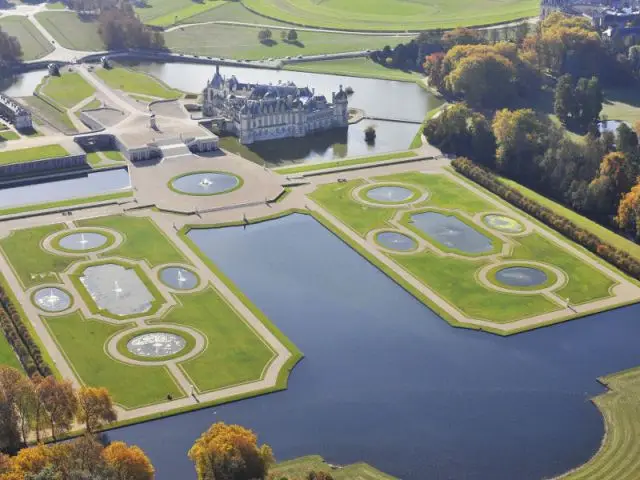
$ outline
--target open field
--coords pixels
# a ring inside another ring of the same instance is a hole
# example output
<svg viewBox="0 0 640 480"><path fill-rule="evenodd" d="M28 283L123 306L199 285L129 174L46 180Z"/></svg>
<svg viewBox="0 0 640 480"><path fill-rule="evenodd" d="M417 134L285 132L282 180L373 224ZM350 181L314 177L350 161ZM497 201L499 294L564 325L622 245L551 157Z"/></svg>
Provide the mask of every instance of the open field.
<svg viewBox="0 0 640 480"><path fill-rule="evenodd" d="M604 416L605 430L605 436L601 448L588 462L569 473L558 478L565 480L585 480L602 479L633 480L640 477L640 367L606 376L599 380L611 390L592 399Z"/></svg>
<svg viewBox="0 0 640 480"><path fill-rule="evenodd" d="M103 80L109 87L131 93L144 94L164 99L171 99L181 97L181 92L170 88L166 86L156 79L148 75L120 67L115 67L110 69L101 68L97 68L95 72L99 78Z"/></svg>
<svg viewBox="0 0 640 480"><path fill-rule="evenodd" d="M242 0L243 5L259 14L287 22L308 26L353 30L370 30L391 31L422 30L440 28L453 28L459 26L478 26L511 21L522 18L537 16L539 12L539 2L535 0L502 0L498 1L482 0L419 0L410 2L405 0L386 0L375 2L364 0L328 0L321 2L310 0L276 0L268 2L261 0Z"/></svg>
<svg viewBox="0 0 640 480"><path fill-rule="evenodd" d="M358 77L376 78L380 79L412 82L421 80L422 76L416 72L407 72L397 69L387 68L364 57L354 58L340 59L299 63L286 65L285 69L290 70L317 73L331 74ZM390 45L394 45L403 39L395 39Z"/></svg>
<svg viewBox="0 0 640 480"><path fill-rule="evenodd" d="M221 6L226 3L221 0L205 0L201 2L194 2L191 0L148 0L145 7L136 7L135 10L143 22L151 25L160 26L166 26L183 21L189 21L191 17Z"/></svg>
<svg viewBox="0 0 640 480"><path fill-rule="evenodd" d="M53 144L39 147L34 147L18 150L0 152L0 165L2 165L27 162L35 160L66 156L68 153L62 146Z"/></svg>
<svg viewBox="0 0 640 480"><path fill-rule="evenodd" d="M312 471L329 473L336 480L394 480L395 478L381 472L377 470L368 464L360 463L334 468L327 464L322 457L314 455L302 457L292 460L279 463L270 469L270 473L274 474L278 478L286 476L287 478L298 479L306 478L305 475Z"/></svg>
<svg viewBox="0 0 640 480"><path fill-rule="evenodd" d="M54 48L29 20L23 16L9 16L0 17L0 27L6 33L12 36L17 37L21 45L23 53L23 60L34 60L42 57L52 52Z"/></svg>
<svg viewBox="0 0 640 480"><path fill-rule="evenodd" d="M50 76L46 77L38 88L38 92L45 95L60 105L66 108L71 108L95 93L95 89L88 83L84 79L80 74L73 72L68 72L64 71L60 76Z"/></svg>
<svg viewBox="0 0 640 480"><path fill-rule="evenodd" d="M610 297L610 290L616 283L613 279L573 255L535 230L515 236L504 236L471 217L497 211L495 206L444 174L405 173L370 179L381 185L392 182L430 194L426 200L396 207L368 204L355 199L355 190L366 185L364 180L322 185L311 194L312 198L360 236L368 238L369 232L386 229L422 238L431 247L418 249L414 252L385 252L391 259L468 317L498 323L507 323L532 316L561 311L566 297L575 305ZM453 244L445 246L409 220L409 215L403 212L421 213L426 208L449 216L454 214L462 223L484 236L492 246L492 250L475 253L459 250ZM493 288L477 277L480 271L494 265L520 261L533 261L556 268L567 277L555 286L556 276L552 274L553 282L540 286L546 292L527 292L525 287L504 288L504 284L496 283L502 290ZM368 190L364 190L356 196L361 199Z"/></svg>
<svg viewBox="0 0 640 480"><path fill-rule="evenodd" d="M98 23L94 19L86 18L88 19L80 18L76 13L70 12L41 12L36 15L37 19L56 40L63 47L74 50L93 51L101 51L105 49L105 45L98 33Z"/></svg>
<svg viewBox="0 0 640 480"><path fill-rule="evenodd" d="M258 40L259 27L253 27L230 25L208 24L181 28L174 30L165 34L165 39L168 47L177 52L218 57L248 59L254 60L258 59L304 55L304 56L356 51L364 51L368 49L378 49L388 45L396 46L402 39L391 36L379 36L357 35L303 31L298 31L298 42L284 42L279 35L287 30L272 30L272 41L267 44ZM225 38L221 43L220 38Z"/></svg>

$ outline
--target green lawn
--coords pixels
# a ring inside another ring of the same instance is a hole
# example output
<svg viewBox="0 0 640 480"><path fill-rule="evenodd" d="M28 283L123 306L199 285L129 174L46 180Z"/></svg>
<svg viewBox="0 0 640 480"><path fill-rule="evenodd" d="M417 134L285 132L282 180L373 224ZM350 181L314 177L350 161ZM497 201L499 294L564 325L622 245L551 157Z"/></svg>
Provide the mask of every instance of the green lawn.
<svg viewBox="0 0 640 480"><path fill-rule="evenodd" d="M37 13L36 18L56 40L63 47L74 50L91 51L101 51L107 49L98 32L98 23L96 20L80 18L75 12L45 12Z"/></svg>
<svg viewBox="0 0 640 480"><path fill-rule="evenodd" d="M22 367L15 353L12 348L9 344L4 334L0 333L0 365L12 367L18 369L22 371Z"/></svg>
<svg viewBox="0 0 640 480"><path fill-rule="evenodd" d="M312 26L342 29L396 31L433 29L438 28L452 28L460 26L476 26L510 21L521 18L539 16L539 2L535 0L510 0L499 2L491 0L418 0L410 2L399 0L380 0L373 2L366 0L327 0L320 2L313 0L242 0L243 5L260 14L288 22Z"/></svg>
<svg viewBox="0 0 640 480"><path fill-rule="evenodd" d="M406 151L368 157L356 158L348 160L341 160L329 162L324 162L287 167L282 167L275 169L276 172L283 175L303 173L331 168L344 167L356 165L362 165L376 162L389 161L410 158L416 156L416 153L412 151Z"/></svg>
<svg viewBox="0 0 640 480"><path fill-rule="evenodd" d="M541 294L514 294L499 292L484 286L476 280L477 271L490 261L484 258L470 258L442 257L428 250L417 254L389 255L394 261L469 317L500 323L505 323L558 310L563 307ZM544 262L562 269L569 277L567 284L555 292L563 299L568 297L573 305L609 297L609 291L615 282L595 268L583 262L538 233L534 233L527 236L512 238L515 244L513 252L505 256L504 260L532 260ZM363 237L372 230L391 226L389 220L398 210L394 208L371 207L354 200L352 194L354 189L364 184L364 180L354 180L346 183L336 183L321 185L309 196L332 214ZM438 174L425 174L411 172L374 178L379 182L399 182L420 187L430 193L429 198L418 206L448 209L469 215L497 211L496 206L444 175ZM481 232L490 238L495 236L487 230Z"/></svg>
<svg viewBox="0 0 640 480"><path fill-rule="evenodd" d="M56 224L20 230L15 230L7 237L0 240L0 246L26 289L39 284L57 282L57 276L50 276L49 272L57 273L65 270L71 263L75 262L77 258L59 256L44 251L41 247L41 242L48 236L65 228L62 224ZM45 274L42 279L39 274Z"/></svg>
<svg viewBox="0 0 640 480"><path fill-rule="evenodd" d="M335 480L395 480L395 477L382 473L366 463L358 463L337 468L333 468L325 462L323 458L319 456L314 455L312 456L307 456L279 463L270 469L270 473L275 476L274 478L286 477L292 480L296 479L306 479L306 475L311 471L330 473Z"/></svg>
<svg viewBox="0 0 640 480"><path fill-rule="evenodd" d="M375 49L380 49L387 45L395 46L402 41L408 41L409 39L390 36L356 35L349 34L303 31L298 31L298 42L290 43L280 40L281 30L273 30L272 42L267 46L258 40L259 27L213 24L206 24L181 28L165 33L165 39L168 47L177 52L218 57L246 59L254 60L275 57L283 58L289 56L294 57L298 55L315 55ZM399 70L396 75L404 80L409 78ZM379 67L378 73L383 73L384 67ZM372 68L366 69L363 64L361 70L373 70ZM270 22L264 18L262 23ZM221 10L227 6L215 10Z"/></svg>
<svg viewBox="0 0 640 480"><path fill-rule="evenodd" d="M76 198L54 202L35 204L29 204L17 207L13 207L0 210L0 215L6 215L22 213L32 211L56 208L71 207L85 204L109 201L126 198L133 196L133 192L130 190L90 197Z"/></svg>
<svg viewBox="0 0 640 480"><path fill-rule="evenodd" d="M205 0L201 2L194 2L191 0L147 0L148 6L143 8L135 8L142 21L148 24L158 26L168 26L177 23L191 21L191 18L202 13L221 6L227 3L220 0Z"/></svg>
<svg viewBox="0 0 640 480"><path fill-rule="evenodd" d="M70 154L61 145L45 145L47 146L33 147L24 149L0 152L0 165L5 165L10 164L27 162L37 160L65 156Z"/></svg>
<svg viewBox="0 0 640 480"><path fill-rule="evenodd" d="M602 115L606 115L610 119L630 122L633 126L634 122L640 121L640 94L636 88L621 88L617 89L609 89L605 91L605 99L603 107Z"/></svg>
<svg viewBox="0 0 640 480"><path fill-rule="evenodd" d="M636 368L604 377L600 380L611 390L594 398L594 402L600 410L604 418L606 433L603 444L599 450L588 462L565 476L559 477L564 480L593 480L600 479L635 480L640 477L640 369Z"/></svg>
<svg viewBox="0 0 640 480"><path fill-rule="evenodd" d="M84 318L81 313L75 312L65 316L44 318L45 323L83 383L92 386L104 386L109 390L116 402L127 408L134 408L165 401L168 393L176 399L184 396L168 372L164 367L139 366L128 365L115 360L106 354L104 350L106 343L111 336L127 328Z"/></svg>
<svg viewBox="0 0 640 480"><path fill-rule="evenodd" d="M81 111L88 110L96 109L101 107L102 106L102 102L101 101L97 99L93 99L82 108Z"/></svg>
<svg viewBox="0 0 640 480"><path fill-rule="evenodd" d="M284 69L307 72L331 74L345 76L376 78L390 80L413 82L421 80L423 76L415 72L404 71L391 68L387 68L364 57L353 58L297 63L286 65ZM408 38L396 38L387 40L391 46L395 45L402 41L408 41Z"/></svg>
<svg viewBox="0 0 640 480"><path fill-rule="evenodd" d="M42 93L60 105L66 108L71 108L94 94L96 90L78 73L63 72L61 76L50 76L44 79L42 84L39 87L39 93Z"/></svg>
<svg viewBox="0 0 640 480"><path fill-rule="evenodd" d="M191 327L204 334L208 340L208 348L200 355L180 365L201 392L214 390L261 379L265 368L274 356L272 351L214 289L210 288L198 293L177 296L182 305L175 307L162 319L162 323L173 323ZM225 368L218 368L221 364Z"/></svg>
<svg viewBox="0 0 640 480"><path fill-rule="evenodd" d="M106 151L87 152L87 160L90 165L94 168L104 166L110 166L114 165L110 162L121 162L125 160L124 156L120 152L116 150L110 150Z"/></svg>
<svg viewBox="0 0 640 480"><path fill-rule="evenodd" d="M599 237L606 242L611 244L617 248L627 252L640 261L640 245L579 214L572 210L517 183L511 180L505 178L501 178L502 182L511 187L516 189L526 197L534 200L562 216L567 218L581 228L591 232Z"/></svg>
<svg viewBox="0 0 640 480"><path fill-rule="evenodd" d="M5 131L0 132L0 142L4 142L14 140L16 140L20 138L20 137L21 136L14 132L9 130L5 130Z"/></svg>
<svg viewBox="0 0 640 480"><path fill-rule="evenodd" d="M40 58L52 52L54 48L29 20L24 16L18 16L8 15L0 18L0 28L9 35L17 38L21 45L23 53L22 59L26 61Z"/></svg>
<svg viewBox="0 0 640 480"><path fill-rule="evenodd" d="M125 240L121 246L114 250L110 250L107 255L112 256L120 256L131 259L138 260L146 259L151 266L173 262L188 263L180 252L160 230L150 218L146 217L123 216L100 217L78 221L76 225L86 227L101 227L110 228L117 231L123 235Z"/></svg>
<svg viewBox="0 0 640 480"><path fill-rule="evenodd" d="M132 93L145 94L165 99L177 98L181 96L181 92L167 87L158 80L146 74L137 72L121 67L115 67L111 69L97 68L94 73L112 88L121 90Z"/></svg>
<svg viewBox="0 0 640 480"><path fill-rule="evenodd" d="M54 127L66 133L76 133L77 131L66 112L60 110L36 96L24 97L27 104L40 115L49 123Z"/></svg>

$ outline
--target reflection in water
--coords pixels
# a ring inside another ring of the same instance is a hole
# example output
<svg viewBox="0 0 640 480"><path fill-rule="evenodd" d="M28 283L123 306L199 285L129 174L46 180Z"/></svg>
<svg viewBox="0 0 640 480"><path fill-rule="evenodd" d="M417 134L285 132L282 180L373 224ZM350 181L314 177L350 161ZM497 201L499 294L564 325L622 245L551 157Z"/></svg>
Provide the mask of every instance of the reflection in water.
<svg viewBox="0 0 640 480"><path fill-rule="evenodd" d="M31 96L38 85L47 74L47 69L43 70L35 70L7 77L0 78L0 91L10 96L17 97Z"/></svg>

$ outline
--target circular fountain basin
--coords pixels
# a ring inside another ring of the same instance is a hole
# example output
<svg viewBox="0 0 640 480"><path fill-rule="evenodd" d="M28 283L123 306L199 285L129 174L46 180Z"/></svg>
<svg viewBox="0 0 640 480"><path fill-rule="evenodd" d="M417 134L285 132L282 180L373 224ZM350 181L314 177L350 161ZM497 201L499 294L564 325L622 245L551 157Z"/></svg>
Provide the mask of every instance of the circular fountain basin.
<svg viewBox="0 0 640 480"><path fill-rule="evenodd" d="M190 195L214 195L229 192L239 187L241 182L240 178L232 174L217 172L199 172L184 175L173 179L170 183L171 188L179 193Z"/></svg>
<svg viewBox="0 0 640 480"><path fill-rule="evenodd" d="M515 267L509 267L498 270L495 274L495 278L499 282L512 287L532 287L542 285L548 281L548 274L538 268L517 266Z"/></svg>
<svg viewBox="0 0 640 480"><path fill-rule="evenodd" d="M59 312L68 309L71 305L72 301L70 295L66 292L58 288L52 287L38 289L33 295L33 302L42 310L49 312Z"/></svg>
<svg viewBox="0 0 640 480"><path fill-rule="evenodd" d="M509 217L501 215L494 214L490 214L483 217L483 222L488 226L496 230L506 233L520 233L524 231L524 226L519 222Z"/></svg>
<svg viewBox="0 0 640 480"><path fill-rule="evenodd" d="M173 289L182 290L190 290L196 287L199 282L198 276L191 271L180 267L166 267L161 270L159 274L161 281Z"/></svg>
<svg viewBox="0 0 640 480"><path fill-rule="evenodd" d="M97 249L105 245L108 241L108 237L100 233L90 232L85 232L83 233L74 233L66 235L60 238L58 242L60 247L63 249L73 251L84 251Z"/></svg>
<svg viewBox="0 0 640 480"><path fill-rule="evenodd" d="M409 251L417 249L417 242L408 236L397 232L385 231L377 234L375 238L378 243L387 249L399 251Z"/></svg>
<svg viewBox="0 0 640 480"><path fill-rule="evenodd" d="M184 349L187 343L183 337L174 333L164 332L149 332L133 337L127 342L126 347L131 354L142 357L159 358L175 355Z"/></svg>
<svg viewBox="0 0 640 480"><path fill-rule="evenodd" d="M381 186L372 188L366 192L366 197L371 200L383 203L399 203L406 202L414 196L414 192L408 188L397 186Z"/></svg>

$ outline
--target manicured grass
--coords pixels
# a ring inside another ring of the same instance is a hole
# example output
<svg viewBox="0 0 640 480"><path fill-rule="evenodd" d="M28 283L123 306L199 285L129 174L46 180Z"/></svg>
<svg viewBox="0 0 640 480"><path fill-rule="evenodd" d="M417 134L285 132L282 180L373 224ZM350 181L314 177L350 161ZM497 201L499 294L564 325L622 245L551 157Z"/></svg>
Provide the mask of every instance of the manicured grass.
<svg viewBox="0 0 640 480"><path fill-rule="evenodd" d="M66 108L71 108L95 93L95 89L88 83L84 79L80 74L73 72L65 72L58 76L50 76L44 79L42 84L39 87L39 92L45 95L60 105Z"/></svg>
<svg viewBox="0 0 640 480"><path fill-rule="evenodd" d="M640 477L640 423L640 369L636 368L604 377L599 380L611 390L592 399L603 414L606 433L601 448L587 463L559 478L566 480L590 480L601 479L634 480Z"/></svg>
<svg viewBox="0 0 640 480"><path fill-rule="evenodd" d="M197 357L179 364L201 392L214 390L252 381L256 381L261 378L264 370L273 358L274 353L260 338L254 331L212 287L202 292L177 296L182 305L174 308L162 319L162 323L171 323L192 327L204 334L208 341L208 348Z"/></svg>
<svg viewBox="0 0 640 480"><path fill-rule="evenodd" d="M350 227L356 232L364 237L370 230L391 226L387 223L391 218L396 210L390 208L374 207L354 201L351 192L357 187L365 184L364 180L354 180L349 182L322 185L309 195L315 201L322 205L344 223Z"/></svg>
<svg viewBox="0 0 640 480"><path fill-rule="evenodd" d="M66 6L63 2L57 2L53 3L47 3L46 8L52 10L63 10L67 7Z"/></svg>
<svg viewBox="0 0 640 480"><path fill-rule="evenodd" d="M54 127L66 133L75 133L77 131L66 112L60 110L36 96L24 97L27 104L40 115L49 123Z"/></svg>
<svg viewBox="0 0 640 480"><path fill-rule="evenodd" d="M110 160L114 161L118 161L118 162L127 160L125 158L120 151L116 150L106 150L101 152L104 156Z"/></svg>
<svg viewBox="0 0 640 480"><path fill-rule="evenodd" d="M634 122L640 121L640 94L636 88L621 88L617 89L609 89L605 91L605 102L604 100L602 115L606 115L610 119L630 122L633 126Z"/></svg>
<svg viewBox="0 0 640 480"><path fill-rule="evenodd" d="M66 149L59 145L45 145L47 146L34 147L18 150L0 152L0 165L5 165L10 164L27 162L37 160L65 156L69 154Z"/></svg>
<svg viewBox="0 0 640 480"><path fill-rule="evenodd" d="M340 29L398 31L443 28L452 28L460 26L476 26L510 21L521 18L539 16L539 3L535 0L510 0L497 3L490 0L419 0L412 2L397 0L383 0L375 2L364 0L326 0L322 2L311 0L275 0L267 2L263 0L242 0L243 5L260 14L288 22L311 26L336 28Z"/></svg>
<svg viewBox="0 0 640 480"><path fill-rule="evenodd" d="M83 107L82 107L81 111L87 110L91 110L99 108L103 105L101 101L97 99L93 99Z"/></svg>
<svg viewBox="0 0 640 480"><path fill-rule="evenodd" d="M626 252L640 261L640 245L619 235L603 226L550 199L539 194L509 179L503 178L500 180L507 185L518 190L522 194L526 197L534 200L562 216L567 218L581 228L591 232L599 237L604 241L611 244L617 248Z"/></svg>
<svg viewBox="0 0 640 480"><path fill-rule="evenodd" d="M116 67L109 69L99 68L95 70L96 75L100 78L112 88L121 90L132 93L144 94L165 99L173 99L181 96L181 92L167 87L158 80L146 74L137 72L121 67Z"/></svg>
<svg viewBox="0 0 640 480"><path fill-rule="evenodd" d="M569 298L572 304L577 304L611 296L609 290L616 283L591 266L576 259L565 251L548 240L537 232L527 236L517 238L518 245L514 250L511 258L531 260L549 264L563 270L568 276L568 283L556 292L562 299Z"/></svg>
<svg viewBox="0 0 640 480"><path fill-rule="evenodd" d="M112 256L119 256L136 260L146 260L152 266L173 262L182 263L189 263L179 251L161 231L149 217L118 216L100 217L78 221L76 225L87 227L101 227L110 228L122 234L125 240L121 246L116 249L110 251L105 255Z"/></svg>
<svg viewBox="0 0 640 480"><path fill-rule="evenodd" d="M378 162L402 159L410 158L416 155L414 151L408 151L404 152L398 152L387 154L369 157L356 158L348 160L342 160L309 164L305 164L291 167L283 167L275 169L276 172L283 175L303 173L331 168L336 168L357 165L361 165Z"/></svg>
<svg viewBox="0 0 640 480"><path fill-rule="evenodd" d="M98 21L86 18L80 18L75 12L45 12L37 13L36 18L56 40L63 47L74 50L91 51L101 51L107 49L98 32Z"/></svg>
<svg viewBox="0 0 640 480"><path fill-rule="evenodd" d="M127 365L112 358L104 351L106 343L111 336L127 328L113 325L103 322L84 318L81 313L75 312L66 316L43 318L45 323L77 374L84 384L92 386L103 386L108 389L117 403L127 408L139 407L164 401L169 393L176 399L184 396L168 372L164 367L141 366Z"/></svg>
<svg viewBox="0 0 640 480"><path fill-rule="evenodd" d="M432 118L439 112L446 107L446 103L429 111L425 117L423 122L419 128L410 145L410 148L416 148L416 149L421 147L423 143L422 138L423 132L427 122Z"/></svg>
<svg viewBox="0 0 640 480"><path fill-rule="evenodd" d="M110 165L112 164L108 161L121 162L126 160L119 151L115 150L110 150L106 151L101 151L91 152L87 153L87 160L90 165L95 168L100 166L102 164Z"/></svg>
<svg viewBox="0 0 640 480"><path fill-rule="evenodd" d="M297 63L286 65L285 69L290 70L316 73L320 73L358 77L362 77L411 82L420 81L423 76L416 72L404 71L391 68L387 68L365 57L358 58L353 58L329 60L309 62ZM386 39L389 45L394 45L404 41L409 41L409 38Z"/></svg>
<svg viewBox="0 0 640 480"><path fill-rule="evenodd" d="M14 140L21 138L18 134L10 130L7 130L0 132L0 142L2 142Z"/></svg>
<svg viewBox="0 0 640 480"><path fill-rule="evenodd" d="M46 252L41 247L41 242L48 236L65 228L62 224L55 224L27 229L15 230L7 237L0 240L0 247L8 259L25 288L40 284L57 282L57 276L48 274L52 272L58 273L65 270L69 265L82 257L63 257ZM42 279L39 274L44 274Z"/></svg>
<svg viewBox="0 0 640 480"><path fill-rule="evenodd" d="M408 37L360 35L306 31L299 31L297 43L291 43L281 40L281 30L274 28L272 40L268 45L260 42L257 37L261 27L215 24L188 26L165 33L165 39L168 47L175 51L188 54L196 54L217 57L247 59L251 60L302 55L306 56L358 51L364 51L368 49L381 49L386 45L394 46L403 41L409 41ZM396 74L404 80L410 79L399 70ZM262 24L271 22L267 19L262 19ZM359 67L364 71L368 70L363 65ZM377 71L382 73L384 66ZM361 74L355 76L367 76Z"/></svg>
<svg viewBox="0 0 640 480"><path fill-rule="evenodd" d="M325 462L323 458L314 454L313 456L307 456L279 463L270 469L270 473L276 478L286 477L290 479L303 479L311 471L322 472L329 473L336 480L395 480L395 477L386 474L365 463L357 463L338 468L333 468Z"/></svg>
<svg viewBox="0 0 640 480"><path fill-rule="evenodd" d="M133 192L129 190L127 191L114 193L95 196L91 197L77 198L55 202L36 204L32 204L0 210L0 215L8 215L48 209L70 207L94 203L110 201L129 197L133 196Z"/></svg>
<svg viewBox="0 0 640 480"><path fill-rule="evenodd" d="M15 368L22 371L22 367L16 355L3 333L0 333L0 366L7 366Z"/></svg>
<svg viewBox="0 0 640 480"><path fill-rule="evenodd" d="M215 8L222 6L225 2L218 0L207 0L200 2L194 2L191 0L151 0L147 2L150 7L142 8L135 8L142 21L150 25L161 26L167 26L182 22L188 22L192 17Z"/></svg>
<svg viewBox="0 0 640 480"><path fill-rule="evenodd" d="M29 20L26 16L14 16L10 15L0 18L0 28L9 35L18 38L22 49L23 54L22 61L34 60L42 57L52 52L54 48Z"/></svg>

